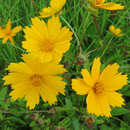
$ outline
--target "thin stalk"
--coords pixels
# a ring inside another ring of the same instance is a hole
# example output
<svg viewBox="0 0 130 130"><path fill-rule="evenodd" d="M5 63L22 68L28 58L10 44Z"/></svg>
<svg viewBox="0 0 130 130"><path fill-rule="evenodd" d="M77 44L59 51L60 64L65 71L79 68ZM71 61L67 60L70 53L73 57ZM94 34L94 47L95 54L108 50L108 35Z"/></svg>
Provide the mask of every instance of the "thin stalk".
<svg viewBox="0 0 130 130"><path fill-rule="evenodd" d="M99 24L98 24L97 17L95 15L91 15L93 17L93 21L95 23L96 29L97 30L97 35L99 36L100 39L103 39L101 38L101 30L100 30ZM101 43L100 43L101 44ZM102 45L101 46L102 46Z"/></svg>
<svg viewBox="0 0 130 130"><path fill-rule="evenodd" d="M110 45L112 40L113 40L113 36L109 41L107 45L102 54L100 58L102 58L104 56Z"/></svg>
<svg viewBox="0 0 130 130"><path fill-rule="evenodd" d="M88 22L90 15L90 14L89 12L86 18L85 18L83 26L83 30L81 40L81 45L83 42L86 30L86 26Z"/></svg>
<svg viewBox="0 0 130 130"><path fill-rule="evenodd" d="M23 49L15 45L10 44L12 43L7 43L8 45L20 50L21 52L22 50L22 52L27 54L27 52Z"/></svg>
<svg viewBox="0 0 130 130"><path fill-rule="evenodd" d="M73 33L76 39L78 46L80 49L81 51L81 47L79 39L76 33L72 27L64 18L65 17L60 16L61 19L63 20Z"/></svg>

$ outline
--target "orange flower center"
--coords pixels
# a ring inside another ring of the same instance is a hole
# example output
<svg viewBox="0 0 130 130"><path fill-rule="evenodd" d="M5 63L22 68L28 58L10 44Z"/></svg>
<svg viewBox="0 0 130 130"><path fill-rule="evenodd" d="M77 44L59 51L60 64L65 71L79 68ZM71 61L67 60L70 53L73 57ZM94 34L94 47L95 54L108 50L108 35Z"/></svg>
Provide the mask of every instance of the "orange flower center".
<svg viewBox="0 0 130 130"><path fill-rule="evenodd" d="M6 35L10 35L10 32L9 32L7 33L6 34Z"/></svg>
<svg viewBox="0 0 130 130"><path fill-rule="evenodd" d="M53 42L49 40L45 39L42 43L41 47L42 45L42 51L44 51L48 52L53 50L54 46Z"/></svg>
<svg viewBox="0 0 130 130"><path fill-rule="evenodd" d="M93 92L94 90L95 94L101 94L102 93L104 89L102 84L98 82L96 82L93 87Z"/></svg>
<svg viewBox="0 0 130 130"><path fill-rule="evenodd" d="M36 75L32 75L30 78L31 82L33 86L40 86L40 85L42 81L42 76L40 75L34 74Z"/></svg>

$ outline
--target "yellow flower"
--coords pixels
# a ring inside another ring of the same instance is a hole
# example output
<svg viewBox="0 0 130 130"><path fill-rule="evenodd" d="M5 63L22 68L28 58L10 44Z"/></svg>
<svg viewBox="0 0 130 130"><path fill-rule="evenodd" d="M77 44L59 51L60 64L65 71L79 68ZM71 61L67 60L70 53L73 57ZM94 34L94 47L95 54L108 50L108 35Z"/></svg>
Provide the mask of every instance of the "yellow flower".
<svg viewBox="0 0 130 130"><path fill-rule="evenodd" d="M88 112L92 114L96 114L97 116L101 115L102 116L106 116L110 117L111 116L110 112L111 110L110 105L114 107L121 107L122 104L123 106L124 99L123 99L121 94L115 91L121 89L123 86L127 84L127 75L123 75L120 73L118 73L118 70L119 66L117 63L110 65L109 65L104 69L102 73L100 73L100 67L101 65L100 58L95 58L94 61L91 71L91 75L86 69L82 69L81 73L83 77L83 80L82 78L72 79L72 88L80 95L84 95L88 94L87 99L86 97L87 108Z"/></svg>
<svg viewBox="0 0 130 130"><path fill-rule="evenodd" d="M52 18L48 20L48 24L46 25L44 21L39 19L38 17L34 17L36 18L32 18L32 25L29 29L29 27L27 27L24 29L26 41L23 42L23 48L27 49L27 51L32 53L32 55L33 55L40 58L41 62L49 62L53 60L53 61L58 62L61 60L63 53L64 53L69 49L70 45L70 41L72 38L72 34L67 27L61 27L61 24L58 17L52 17Z"/></svg>
<svg viewBox="0 0 130 130"><path fill-rule="evenodd" d="M9 39L11 43L14 44L14 43L12 36L13 38L16 34L17 33L23 28L20 26L14 27L16 28L11 29L11 23L10 19L9 19L7 24L5 28L0 27L0 38L3 38L2 43L5 44Z"/></svg>
<svg viewBox="0 0 130 130"><path fill-rule="evenodd" d="M111 32L115 35L119 37L124 35L125 34L121 33L121 29L119 28L116 29L112 24L110 27L109 25L109 31Z"/></svg>
<svg viewBox="0 0 130 130"><path fill-rule="evenodd" d="M63 7L66 2L66 0L51 0L50 3L50 7L46 8L43 8L41 12L40 13L41 17L45 18L46 17L52 16L59 12Z"/></svg>
<svg viewBox="0 0 130 130"><path fill-rule="evenodd" d="M23 56L23 58L24 62L16 63L12 63L8 66L7 70L9 70L9 74L2 79L6 81L5 82L4 85L8 85L11 84L11 88L14 90L10 93L10 95L14 101L15 100L18 98L23 98L24 96L27 103L27 107L30 107L28 108L33 109L37 103L38 104L39 104L40 96L44 101L49 103L50 104L54 104L57 100L56 95L57 97L58 93L64 94L64 90L66 83L62 81L62 78L56 74L60 74L65 72L66 71L63 67L63 65L58 65L51 63L42 63L37 61L33 56L29 54L28 56L27 54Z"/></svg>
<svg viewBox="0 0 130 130"><path fill-rule="evenodd" d="M98 9L98 8L102 8L108 10L123 10L124 8L125 7L119 4L116 4L112 2L104 3L106 0L96 0L93 2L91 2L94 7Z"/></svg>

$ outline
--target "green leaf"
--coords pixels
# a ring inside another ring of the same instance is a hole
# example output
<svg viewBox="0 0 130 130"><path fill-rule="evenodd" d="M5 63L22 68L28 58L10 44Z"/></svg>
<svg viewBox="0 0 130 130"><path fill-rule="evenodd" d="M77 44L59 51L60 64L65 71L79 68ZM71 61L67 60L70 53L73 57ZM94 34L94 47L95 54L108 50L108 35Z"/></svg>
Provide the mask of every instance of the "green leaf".
<svg viewBox="0 0 130 130"><path fill-rule="evenodd" d="M4 100L7 93L8 88L7 87L3 87L0 91L0 100Z"/></svg>
<svg viewBox="0 0 130 130"><path fill-rule="evenodd" d="M72 121L74 128L74 130L79 130L80 129L79 126L79 121L75 116L74 118L73 116Z"/></svg>
<svg viewBox="0 0 130 130"><path fill-rule="evenodd" d="M103 124L100 129L101 130L111 130L113 129L107 126L108 125Z"/></svg>
<svg viewBox="0 0 130 130"><path fill-rule="evenodd" d="M58 125L62 127L63 127L67 128L70 124L71 123L71 119L68 117L65 118L61 121L60 121Z"/></svg>
<svg viewBox="0 0 130 130"><path fill-rule="evenodd" d="M9 120L13 122L19 123L24 126L26 126L26 122L19 118L12 116L8 117L7 116L6 120Z"/></svg>
<svg viewBox="0 0 130 130"><path fill-rule="evenodd" d="M66 102L66 106L71 109L73 108L73 107L72 103L70 99L66 98L65 100Z"/></svg>
<svg viewBox="0 0 130 130"><path fill-rule="evenodd" d="M119 108L115 107L117 108L113 108L111 112L112 115L115 116L123 115L129 113L130 113L130 111L128 109L121 107L123 108Z"/></svg>
<svg viewBox="0 0 130 130"><path fill-rule="evenodd" d="M4 114L0 113L0 120L3 120L3 115Z"/></svg>
<svg viewBox="0 0 130 130"><path fill-rule="evenodd" d="M101 119L97 119L96 122L98 124L103 124L104 122L105 121Z"/></svg>
<svg viewBox="0 0 130 130"><path fill-rule="evenodd" d="M33 127L37 126L35 121L32 121L29 126L32 127Z"/></svg>
<svg viewBox="0 0 130 130"><path fill-rule="evenodd" d="M127 86L122 88L121 90L122 94L126 96L130 96L130 86L129 85Z"/></svg>
<svg viewBox="0 0 130 130"><path fill-rule="evenodd" d="M127 130L127 128L121 128L118 130Z"/></svg>
<svg viewBox="0 0 130 130"><path fill-rule="evenodd" d="M4 109L8 108L8 107L10 104L11 103L7 100L6 102L6 97L8 89L7 87L2 87L0 91L0 106Z"/></svg>

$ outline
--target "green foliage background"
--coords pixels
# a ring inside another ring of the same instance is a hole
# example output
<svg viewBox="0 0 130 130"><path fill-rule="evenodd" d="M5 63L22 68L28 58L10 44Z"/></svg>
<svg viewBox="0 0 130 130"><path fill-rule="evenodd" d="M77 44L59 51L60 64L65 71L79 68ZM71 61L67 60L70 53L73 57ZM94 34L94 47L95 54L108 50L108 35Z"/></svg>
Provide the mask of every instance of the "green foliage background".
<svg viewBox="0 0 130 130"><path fill-rule="evenodd" d="M16 46L13 46L9 43L3 45L0 39L0 129L3 130L29 129L36 130L57 130L63 128L69 130L82 130L91 129L98 130L96 129L107 130L126 130L130 129L130 87L130 80L128 82L128 85L122 88L120 92L124 95L124 98L127 104L121 108L112 108L112 116L110 119L103 117L98 117L90 115L86 112L85 96L78 96L71 88L71 79L77 77L81 77L80 72L82 68L87 68L89 71L94 57L100 57L102 62L102 69L108 64L116 62L120 65L120 71L128 75L129 79L130 79L130 12L130 0L111 0L114 2L119 3L125 6L125 10L112 12L110 11L100 10L98 13L97 20L101 33L102 34L97 33L97 29L92 17L89 11L84 8L84 4L85 0L67 0L64 9L62 9L62 13L60 18L63 25L70 27L74 32L72 43L70 50L65 54L63 59L61 63L64 64L68 71L68 72L63 75L65 81L68 83L66 87L66 96L60 95L58 97L58 101L54 106L50 106L42 101L38 104L32 112L26 108L26 103L23 98L16 101L12 101L8 95L11 90L9 86L3 86L3 82L1 78L8 73L4 69L12 62L17 62L21 61L21 54L25 53L21 49L21 43L24 39L24 33L21 31L15 38ZM39 12L42 8L47 6L49 2L48 0L0 0L0 26L4 26L10 17L12 24L12 28L18 25L22 25L23 27L31 25L31 18L39 15ZM114 24L116 27L120 27L125 35L122 37L114 37L108 30L109 25ZM79 43L82 50L82 55L79 48L79 47Z"/></svg>

